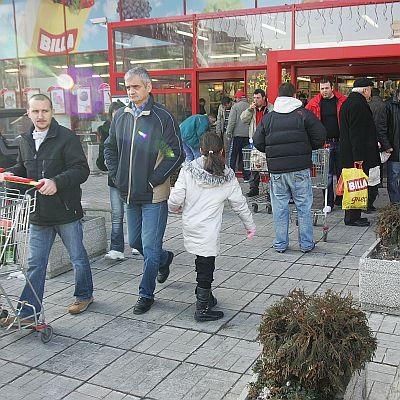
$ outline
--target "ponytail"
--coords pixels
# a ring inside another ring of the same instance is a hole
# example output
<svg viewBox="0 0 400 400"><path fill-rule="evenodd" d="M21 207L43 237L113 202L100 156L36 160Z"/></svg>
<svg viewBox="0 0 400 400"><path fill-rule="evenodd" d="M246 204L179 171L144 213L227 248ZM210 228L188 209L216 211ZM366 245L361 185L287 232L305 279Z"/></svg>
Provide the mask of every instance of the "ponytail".
<svg viewBox="0 0 400 400"><path fill-rule="evenodd" d="M213 175L218 176L223 176L225 168L225 160L222 154L223 145L222 141L219 136L214 133L208 132L202 136L200 140L200 144L201 152L204 157L204 169Z"/></svg>

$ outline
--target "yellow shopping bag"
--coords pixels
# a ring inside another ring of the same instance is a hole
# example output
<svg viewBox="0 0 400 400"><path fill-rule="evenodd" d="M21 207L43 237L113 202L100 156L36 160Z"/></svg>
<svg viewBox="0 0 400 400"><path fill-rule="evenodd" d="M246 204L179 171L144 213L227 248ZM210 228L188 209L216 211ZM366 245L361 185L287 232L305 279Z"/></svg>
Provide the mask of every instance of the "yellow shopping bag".
<svg viewBox="0 0 400 400"><path fill-rule="evenodd" d="M362 168L362 162L354 162L354 168L342 168L342 173L343 185L344 187L342 205L342 209L346 210L353 209L366 209L368 201L368 176L364 172Z"/></svg>

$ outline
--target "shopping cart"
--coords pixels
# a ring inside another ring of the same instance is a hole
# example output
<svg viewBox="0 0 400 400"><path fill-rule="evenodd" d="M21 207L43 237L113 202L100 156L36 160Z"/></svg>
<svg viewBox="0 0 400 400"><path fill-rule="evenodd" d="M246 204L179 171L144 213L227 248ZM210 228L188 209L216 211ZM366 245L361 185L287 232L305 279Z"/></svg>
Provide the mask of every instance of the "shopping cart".
<svg viewBox="0 0 400 400"><path fill-rule="evenodd" d="M327 207L328 193L327 189L328 185L329 159L329 154L330 150L329 147L324 147L324 148L312 151L311 183L313 189L324 189L324 203L322 209L312 209L313 221L313 225L317 226L319 217L323 217L323 221L322 240L326 243L328 234L329 228L327 224L327 215L328 209ZM296 215L296 211L297 210L293 210L293 215ZM297 216L296 217L296 223L298 225Z"/></svg>
<svg viewBox="0 0 400 400"><path fill-rule="evenodd" d="M265 154L253 148L246 148L242 150L243 158L244 169L260 173L260 178L259 195L252 197L249 199L253 212L256 213L259 211L259 206L265 206L267 212L272 214L272 210L268 184L269 182L269 175L266 160Z"/></svg>
<svg viewBox="0 0 400 400"><path fill-rule="evenodd" d="M40 334L42 342L46 343L50 341L53 334L53 330L51 326L45 323L45 317L43 305L38 312L34 306L26 302L22 302L16 297L8 293L1 281L3 278L13 276L9 274L18 274L24 277L27 283L31 288L36 300L41 303L26 273L27 261L28 235L30 213L34 211L36 206L36 189L39 188L38 182L33 181L29 179L12 176L8 176L4 179L9 182L34 186L26 191L8 187L7 183L0 184L0 312L2 319L2 323L0 329L0 337L24 329L34 330ZM31 324L22 324L18 314L19 309L23 306L29 310L29 315L24 317L24 320L32 320ZM12 186L19 187L17 184Z"/></svg>

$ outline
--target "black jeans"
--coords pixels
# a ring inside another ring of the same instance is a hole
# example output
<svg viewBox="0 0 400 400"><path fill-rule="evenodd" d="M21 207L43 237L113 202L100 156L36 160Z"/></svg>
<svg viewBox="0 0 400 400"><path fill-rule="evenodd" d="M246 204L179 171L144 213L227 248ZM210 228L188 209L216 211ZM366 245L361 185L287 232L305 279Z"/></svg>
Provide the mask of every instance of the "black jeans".
<svg viewBox="0 0 400 400"><path fill-rule="evenodd" d="M248 137L240 137L236 136L238 137L233 137L232 142L232 148L230 158L230 167L236 172L236 163L238 163L238 169L242 171L244 179L248 180L250 177L250 171L244 170L242 149L249 145L249 141Z"/></svg>
<svg viewBox="0 0 400 400"><path fill-rule="evenodd" d="M368 208L372 206L377 197L379 193L378 189L378 185L374 186L368 186Z"/></svg>
<svg viewBox="0 0 400 400"><path fill-rule="evenodd" d="M196 280L199 287L206 289L210 289L213 281L213 275L215 268L215 256L206 257L197 255L195 260L196 270L197 275Z"/></svg>
<svg viewBox="0 0 400 400"><path fill-rule="evenodd" d="M250 185L250 189L259 190L260 178L260 173L256 171L252 171L251 174L249 185Z"/></svg>

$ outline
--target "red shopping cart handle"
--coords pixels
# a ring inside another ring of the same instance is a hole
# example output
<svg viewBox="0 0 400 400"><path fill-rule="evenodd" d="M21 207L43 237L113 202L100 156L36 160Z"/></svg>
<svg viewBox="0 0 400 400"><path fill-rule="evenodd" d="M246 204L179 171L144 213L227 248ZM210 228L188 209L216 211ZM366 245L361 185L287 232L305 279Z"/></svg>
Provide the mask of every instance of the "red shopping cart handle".
<svg viewBox="0 0 400 400"><path fill-rule="evenodd" d="M33 180L29 178L25 178L11 175L9 176L5 176L4 179L6 181L16 183L33 186L37 188L38 189L42 187L44 183L45 182L40 182Z"/></svg>

